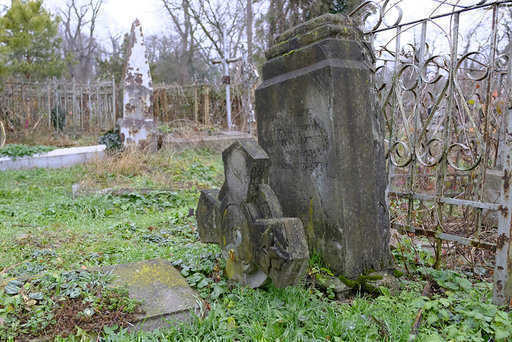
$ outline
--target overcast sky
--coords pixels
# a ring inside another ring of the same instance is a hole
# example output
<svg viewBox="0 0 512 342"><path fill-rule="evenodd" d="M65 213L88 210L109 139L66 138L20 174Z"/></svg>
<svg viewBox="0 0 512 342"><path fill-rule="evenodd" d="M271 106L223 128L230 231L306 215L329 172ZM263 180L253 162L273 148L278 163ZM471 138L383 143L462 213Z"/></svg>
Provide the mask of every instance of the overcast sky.
<svg viewBox="0 0 512 342"><path fill-rule="evenodd" d="M145 35L158 34L168 32L172 29L168 15L162 5L160 0L104 0L102 11L98 24L98 35L102 43L108 45L110 35L115 35L122 34L129 31L132 22L138 17L141 21ZM402 22L406 22L426 17L431 14L432 10L439 6L439 3L432 0L393 0L392 2L399 2L403 12L403 17ZM59 8L63 8L67 0L44 0L45 6L50 9L52 13L57 13ZM433 25L429 25L429 31L427 35L430 38L438 35L442 32ZM387 22L391 24L397 12L393 10L387 13ZM469 5L476 4L480 0L460 0L458 4ZM448 31L449 20L441 20L436 22ZM444 6L436 12L439 13L445 13L451 10L451 6ZM9 5L12 0L0 0L0 4ZM419 34L419 26L415 28L417 37ZM227 3L234 0L218 0ZM460 31L464 32L464 26L463 24ZM457 2L457 0L452 0L449 2Z"/></svg>
<svg viewBox="0 0 512 342"><path fill-rule="evenodd" d="M145 35L157 34L169 29L167 17L169 17L164 10L160 0L104 0L102 11L98 24L98 33L102 42L107 42L110 35L121 34L129 31L133 21L138 17L142 23ZM57 13L59 9L64 8L65 0L44 0L44 5L53 13ZM0 0L0 4L5 5L9 5L12 0Z"/></svg>

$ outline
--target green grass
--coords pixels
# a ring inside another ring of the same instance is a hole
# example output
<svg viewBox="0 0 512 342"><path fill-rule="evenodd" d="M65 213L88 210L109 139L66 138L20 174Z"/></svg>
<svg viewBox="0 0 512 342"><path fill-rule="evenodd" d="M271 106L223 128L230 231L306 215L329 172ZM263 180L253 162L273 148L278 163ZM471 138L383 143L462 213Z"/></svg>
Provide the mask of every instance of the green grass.
<svg viewBox="0 0 512 342"><path fill-rule="evenodd" d="M17 333L5 327L6 318L16 320L9 308L27 306L27 299L22 294L8 295L5 288L12 280L45 276L63 280L71 270L158 258L168 259L175 265L205 300L203 314L192 322L150 333L130 333L117 327L105 327L102 334L105 341L394 341L407 341L418 310L423 307L424 313L416 341L487 341L491 339L505 341L512 329L511 315L491 304L491 285L487 283L471 283L465 277L453 272L435 271L427 267L417 268L403 284L402 291L393 295L383 290L383 295L374 298L360 294L344 303L330 299L328 294L306 282L301 286L278 289L271 286L255 290L243 288L229 283L223 276L224 265L218 246L200 243L193 218L188 213L196 206L200 189L220 186L222 182L222 167L220 155L201 150L176 154L161 152L153 156L121 157L109 159L104 162L62 170L35 170L0 173L0 341ZM50 299L45 299L23 310L40 314L35 326L52 324ZM149 188L166 189L142 194L135 190L116 195L98 194L91 190L106 188ZM427 278L435 279L443 290L431 299L420 296ZM57 340L79 341L88 334L79 328L71 336ZM73 196L71 186L80 182L86 189L81 196ZM327 272L318 261L312 260L310 273ZM40 285L25 284L25 293L41 292ZM83 294L83 301L91 295ZM17 300L17 306L8 305Z"/></svg>
<svg viewBox="0 0 512 342"><path fill-rule="evenodd" d="M55 147L49 146L39 146L41 145L32 146L16 144L8 144L1 148L0 149L0 157L9 157L16 158L20 157L31 156L35 154L39 154L49 152L56 149Z"/></svg>

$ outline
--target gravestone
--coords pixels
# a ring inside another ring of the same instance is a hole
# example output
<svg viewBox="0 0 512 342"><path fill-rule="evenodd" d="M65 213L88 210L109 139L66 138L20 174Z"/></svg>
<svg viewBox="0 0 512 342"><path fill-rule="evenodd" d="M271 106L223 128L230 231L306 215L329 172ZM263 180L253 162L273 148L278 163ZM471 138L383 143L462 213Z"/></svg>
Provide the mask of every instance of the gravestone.
<svg viewBox="0 0 512 342"><path fill-rule="evenodd" d="M113 286L126 286L129 292L130 297L141 302L142 314L138 314L133 329L151 330L167 327L171 323L179 321L188 320L192 317L191 313L197 313L199 309L198 304L198 295L189 286L186 281L177 270L173 267L169 261L160 259L150 260L127 264L116 265L104 267L102 271L107 271L115 276Z"/></svg>
<svg viewBox="0 0 512 342"><path fill-rule="evenodd" d="M123 83L124 87L123 98L123 118L119 124L121 138L125 147L149 148L151 150L155 150L157 146L156 128L153 116L153 111L152 100L153 96L152 81L141 24L137 18L132 25L129 41L127 60L125 67Z"/></svg>
<svg viewBox="0 0 512 342"><path fill-rule="evenodd" d="M270 163L268 155L255 141L237 141L222 153L225 172L225 182L220 190L202 190L196 213L200 237L203 242L217 243L221 246L226 263L226 273L229 278L251 287L260 287L270 277L276 288L296 284L304 277L309 263L309 257L307 244L302 223L298 218L283 217L281 206L269 184L268 173Z"/></svg>
<svg viewBox="0 0 512 342"><path fill-rule="evenodd" d="M389 220L385 197L386 181L382 122L378 113L369 65L373 57L359 30L344 16L327 14L290 29L276 38L275 45L266 53L267 61L263 67L263 82L256 91L256 109L259 143L270 157L269 183L281 204L285 216L299 217L304 225L311 254L318 254L332 270L347 277L354 277L371 270L381 270L390 265L389 242Z"/></svg>

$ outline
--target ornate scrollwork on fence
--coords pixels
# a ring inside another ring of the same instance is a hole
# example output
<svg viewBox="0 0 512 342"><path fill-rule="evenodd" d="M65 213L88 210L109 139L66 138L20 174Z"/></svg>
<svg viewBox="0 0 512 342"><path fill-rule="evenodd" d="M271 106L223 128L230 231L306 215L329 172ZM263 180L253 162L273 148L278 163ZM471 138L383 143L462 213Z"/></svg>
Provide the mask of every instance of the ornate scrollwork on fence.
<svg viewBox="0 0 512 342"><path fill-rule="evenodd" d="M504 138L507 120L512 121L512 112L505 116L512 104L512 0L476 0L472 1L450 0L419 1L415 0L374 0L362 2L350 15L373 44L376 63L373 69L375 73L375 90L384 122L390 184L389 193L396 209L391 221L398 223L408 232L415 232L436 238L436 261L441 250L441 240L496 249L496 279L507 279L504 263L506 246L496 243L498 234L508 231L511 220L506 212L498 212L499 226L484 227L484 210L495 210L499 206L512 209L512 203L503 203L505 190L498 188L492 193L503 193L497 203L491 203L488 193L486 180L492 172L512 174L512 161L506 158L512 153L512 142ZM408 16L413 8L429 8L426 17L412 20ZM465 219L471 215L472 221L464 221L447 209L447 205L459 207ZM505 297L503 289L496 285L495 302L501 303ZM422 209L429 220L416 217Z"/></svg>
<svg viewBox="0 0 512 342"><path fill-rule="evenodd" d="M492 57L482 51L465 51L461 57L456 53L459 42L459 20L460 12L500 4L504 2L475 1L471 4L460 5L459 2L440 1L428 17L406 23L403 22L404 15L401 7L405 0L383 0L381 1L365 1L349 15L354 18L358 18L365 34L377 41L379 34L388 34L384 42L377 42L376 47L377 64L375 71L377 76L376 89L386 123L387 130L388 156L391 164L397 167L407 167L413 160L425 167L434 167L446 160L447 165L458 171L469 171L475 169L481 163L489 149L487 138L490 122L497 122L489 117L494 114L488 105L492 84L488 85L487 94L479 90L472 95L467 83L492 80L498 70L505 74L510 59L509 55L503 53ZM445 40L445 51L435 53L426 38L427 25L434 26ZM419 26L423 29L423 33L419 43L400 45L400 38ZM450 17L451 33L435 19ZM452 12L440 13L447 5L452 7ZM396 47L390 47L393 41ZM471 70L467 71L469 65Z"/></svg>

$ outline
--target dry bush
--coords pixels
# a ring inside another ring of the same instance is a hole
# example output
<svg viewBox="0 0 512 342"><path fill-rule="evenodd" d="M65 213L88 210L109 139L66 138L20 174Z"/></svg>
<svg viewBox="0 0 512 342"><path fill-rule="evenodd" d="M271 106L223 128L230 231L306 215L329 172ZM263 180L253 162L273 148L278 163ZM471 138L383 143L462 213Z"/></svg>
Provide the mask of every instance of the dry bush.
<svg viewBox="0 0 512 342"><path fill-rule="evenodd" d="M106 186L125 185L129 183L129 179L138 176L140 176L147 172L145 165L147 165L147 158L150 154L145 154L139 151L135 151L131 152L125 152L113 155L109 155L102 159L95 159L85 165L85 176L81 182L81 187L84 188L95 189L102 188Z"/></svg>
<svg viewBox="0 0 512 342"><path fill-rule="evenodd" d="M85 165L85 174L79 186L80 190L87 192L101 189L140 188L176 189L203 188L205 184L187 173L189 168L199 165L206 165L214 163L216 156L212 155L201 157L206 159L200 159L195 151L178 152L166 149L153 153L149 153L142 151L126 151L115 155L111 155L101 160L94 160Z"/></svg>
<svg viewBox="0 0 512 342"><path fill-rule="evenodd" d="M218 132L222 129L219 127L205 125L201 123L185 119L179 119L172 121L165 124L160 127L162 132L170 135L175 138L181 138L188 139L195 138L199 136L207 136Z"/></svg>
<svg viewBox="0 0 512 342"><path fill-rule="evenodd" d="M8 143L16 144L35 145L40 145L62 147L70 147L83 146L96 145L98 140L98 134L80 135L76 135L58 134L45 131L37 131L29 134L24 134L10 135L8 138Z"/></svg>

